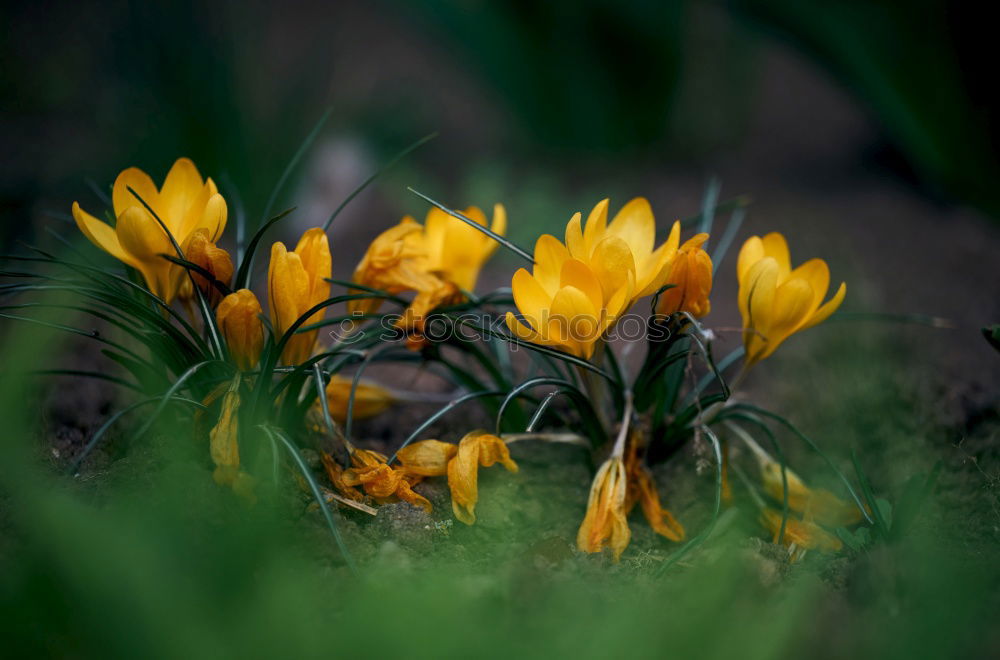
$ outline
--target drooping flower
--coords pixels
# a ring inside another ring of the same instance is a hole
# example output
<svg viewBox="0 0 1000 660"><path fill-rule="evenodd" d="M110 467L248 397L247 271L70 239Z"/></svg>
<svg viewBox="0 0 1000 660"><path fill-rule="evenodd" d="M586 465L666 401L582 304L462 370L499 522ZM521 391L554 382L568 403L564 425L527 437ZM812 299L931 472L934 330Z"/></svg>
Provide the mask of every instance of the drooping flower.
<svg viewBox="0 0 1000 660"><path fill-rule="evenodd" d="M569 250L552 235L543 235L537 241L534 254L535 264L532 273L521 267L512 278L513 297L524 323L511 312L507 312L506 323L514 335L525 341L554 347L579 357L588 358L593 354L597 342L626 310L636 288L634 270L621 263L623 241L613 237L599 244L612 247L597 249L589 263L572 257ZM598 273L614 274L618 289L608 289L608 278L602 280Z"/></svg>
<svg viewBox="0 0 1000 660"><path fill-rule="evenodd" d="M779 538L781 530L782 512L771 508L764 508L761 513L761 521L771 533L774 543L781 542L791 550L793 560L800 559L806 550L816 549L825 552L836 552L840 550L843 544L839 539L811 521L799 519L793 516L788 517L786 521L783 538Z"/></svg>
<svg viewBox="0 0 1000 660"><path fill-rule="evenodd" d="M653 530L672 541L683 541L686 535L684 528L668 509L662 507L654 479L648 468L643 465L638 453L638 442L633 438L626 455L625 462L627 485L625 507L626 517L638 502L646 519Z"/></svg>
<svg viewBox="0 0 1000 660"><path fill-rule="evenodd" d="M417 350L427 343L424 335L425 323L429 314L438 307L459 302L464 299L462 291L473 291L483 264L495 251L498 245L493 239L463 222L436 208L431 208L422 227L410 216L404 217L400 224L385 231L373 241L355 270L353 281L357 284L395 294L415 292L414 298L395 326L408 332L408 346ZM381 298L351 300L347 307L352 314L373 313L381 306ZM506 229L506 215L503 205L496 204L491 230L503 236ZM487 222L484 213L475 206L464 210L465 215L485 227Z"/></svg>
<svg viewBox="0 0 1000 660"><path fill-rule="evenodd" d="M228 347L230 355L240 369L245 371L250 370L257 366L264 343L264 329L260 316L263 312L257 297L249 289L240 289L222 299L216 310L217 322Z"/></svg>
<svg viewBox="0 0 1000 660"><path fill-rule="evenodd" d="M518 472L518 465L511 459L508 447L500 437L481 430L476 430L465 435L457 445L436 440L426 440L411 444L397 453L405 471L419 477L447 475L455 518L470 526L476 521L475 510L478 499L478 468L491 466L499 461L509 472Z"/></svg>
<svg viewBox="0 0 1000 660"><path fill-rule="evenodd" d="M697 319L709 314L711 307L709 298L711 293L713 280L713 267L711 259L702 247L709 234L701 233L684 242L670 262L665 279L665 283L675 285L661 293L657 305L657 314L668 315L680 312L687 312Z"/></svg>
<svg viewBox="0 0 1000 660"><path fill-rule="evenodd" d="M332 263L328 240L324 230L314 227L304 233L293 252L288 252L284 244L280 242L273 243L268 274L268 291L270 315L277 341L306 311L330 297L331 285L327 280L332 276ZM298 365L310 357L316 342L318 330L294 334L287 343L282 354L282 361L287 365ZM320 310L311 315L302 325L314 323L320 320L324 312Z"/></svg>
<svg viewBox="0 0 1000 660"><path fill-rule="evenodd" d="M678 248L680 232L680 221L674 222L668 239L655 250L655 220L648 201L644 198L635 198L622 207L609 224L607 220L609 200L601 200L590 213L585 226L581 225L582 214L576 213L567 225L565 236L566 244L571 257L588 264L601 282L605 297L609 299L624 286L630 274L634 280L625 308L630 307L637 299L653 293L666 283L667 269Z"/></svg>
<svg viewBox="0 0 1000 660"><path fill-rule="evenodd" d="M822 489L810 489L796 473L786 467L785 472L788 491L788 506L790 510L798 513L806 520L814 520L824 525L835 527L853 525L860 521L861 513L858 508L839 498L828 490ZM764 491L776 502L782 502L784 498L784 489L781 466L777 461L760 460Z"/></svg>
<svg viewBox="0 0 1000 660"><path fill-rule="evenodd" d="M841 283L835 295L828 302L822 303L829 287L830 277L826 262L815 257L792 270L786 239L779 233L773 232L762 237L753 236L746 241L740 250L737 266L739 286L738 302L743 321L746 366L750 366L769 356L791 335L821 323L837 310L846 295L846 283Z"/></svg>
<svg viewBox="0 0 1000 660"><path fill-rule="evenodd" d="M199 266L209 273L216 280L227 287L230 283L234 272L233 264L229 253L212 242L208 230L204 228L198 228L189 238L183 249L186 260ZM204 276L192 270L191 274L195 282L213 307L218 304L223 296L221 291ZM192 296L191 278L182 278L180 294L182 298Z"/></svg>
<svg viewBox="0 0 1000 660"><path fill-rule="evenodd" d="M112 202L116 225L112 227L86 212L75 201L72 208L73 216L79 228L94 245L141 273L149 290L168 303L173 301L186 275L183 268L163 258L162 254L176 256L176 251L163 229L153 216L129 190L134 190L162 221L179 246L184 246L196 230L205 229L211 242L217 241L225 228L227 217L227 206L211 178L203 180L195 165L188 158L180 158L173 165L159 190L145 171L130 167L119 174L113 186Z"/></svg>
<svg viewBox="0 0 1000 660"><path fill-rule="evenodd" d="M627 520L625 505L626 501L627 481L625 467L621 456L613 456L601 465L592 483L585 517L578 531L577 546L580 551L591 553L601 552L606 545L612 550L613 556L616 562L629 543L631 535Z"/></svg>
<svg viewBox="0 0 1000 660"><path fill-rule="evenodd" d="M240 469L240 458L238 441L239 429L238 413L240 402L238 391L239 380L237 377L223 396L221 415L217 423L210 432L210 455L216 467L213 476L217 484L230 486L239 495L253 501L253 478Z"/></svg>
<svg viewBox="0 0 1000 660"><path fill-rule="evenodd" d="M392 405L395 399L387 390L374 384L361 381L357 386L354 399L353 414L354 419L364 419L377 415ZM325 390L328 408L332 418L340 423L346 421L350 395L354 379L333 375Z"/></svg>
<svg viewBox="0 0 1000 660"><path fill-rule="evenodd" d="M397 225L383 232L373 240L355 270L352 281L363 286L384 291L394 295L411 291L434 291L442 285L441 280L426 270L426 254L421 240L407 237L418 236L423 228L408 215ZM381 298L365 298L348 301L348 312L354 314L370 314L378 310L382 302Z"/></svg>

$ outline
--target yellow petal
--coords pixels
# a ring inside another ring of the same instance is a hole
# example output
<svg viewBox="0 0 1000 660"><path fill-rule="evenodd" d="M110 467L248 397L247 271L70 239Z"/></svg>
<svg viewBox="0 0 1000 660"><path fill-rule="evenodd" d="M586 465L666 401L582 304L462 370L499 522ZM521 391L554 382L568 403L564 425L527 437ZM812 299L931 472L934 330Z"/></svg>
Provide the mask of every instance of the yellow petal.
<svg viewBox="0 0 1000 660"><path fill-rule="evenodd" d="M628 244L618 237L610 236L601 241L595 248L591 259L590 266L601 283L605 299L609 299L616 292L628 281L629 277L635 278L635 266L633 256Z"/></svg>
<svg viewBox="0 0 1000 660"><path fill-rule="evenodd" d="M569 257L569 252L559 240L553 236L546 234L539 237L536 243L534 254L535 263L533 274L538 282L551 297L558 289L562 265Z"/></svg>
<svg viewBox="0 0 1000 660"><path fill-rule="evenodd" d="M150 290L167 302L171 301L175 292L174 280L178 279L171 269L175 268L171 263L159 255L164 254L173 255L177 253L158 223L147 211L139 207L129 207L118 219L116 234L122 249L136 259L136 266L143 275ZM182 274L182 269L176 269Z"/></svg>
<svg viewBox="0 0 1000 660"><path fill-rule="evenodd" d="M830 278L829 269L825 261L821 259L815 258L807 261L796 268L790 273L787 279L802 279L809 283L814 293L815 297L814 301L815 309L819 306L828 291Z"/></svg>
<svg viewBox="0 0 1000 660"><path fill-rule="evenodd" d="M737 277L741 287L747 282L750 269L758 262L766 256L762 240L757 236L752 236L744 242L739 253L737 263Z"/></svg>
<svg viewBox="0 0 1000 660"><path fill-rule="evenodd" d="M766 256L774 258L778 264L779 268L779 277L783 277L788 275L791 269L790 264L790 256L787 242L782 234L778 232L772 232L765 235L762 239L762 245Z"/></svg>
<svg viewBox="0 0 1000 660"><path fill-rule="evenodd" d="M551 318L549 324L550 340L573 347L581 347L580 352L590 355L592 348L588 349L599 337L599 324L598 311L582 291L572 286L567 286L560 289L553 299L551 307Z"/></svg>
<svg viewBox="0 0 1000 660"><path fill-rule="evenodd" d="M551 306L551 297L542 286L526 269L520 268L514 275L512 279L512 290L515 303L520 313L533 328L539 330L547 324L550 315L549 310Z"/></svg>
<svg viewBox="0 0 1000 660"><path fill-rule="evenodd" d="M447 464L448 485L451 491L454 515L462 522L471 525L476 521L475 509L478 499L478 468L480 464L486 467L493 465L496 461L502 462L509 471L516 472L518 467L510 458L505 443L498 437L483 431L472 431L462 438L455 455Z"/></svg>
<svg viewBox="0 0 1000 660"><path fill-rule="evenodd" d="M569 259L563 265L560 280L561 286L572 286L584 292L587 296L596 310L600 310L603 306L603 294L600 282L589 267L583 262L577 259Z"/></svg>
<svg viewBox="0 0 1000 660"><path fill-rule="evenodd" d="M805 323L802 327L803 330L814 326L824 321L837 310L845 298L847 289L846 283L842 282L833 298L821 306Z"/></svg>
<svg viewBox="0 0 1000 660"><path fill-rule="evenodd" d="M300 257L309 282L307 298L301 312L329 298L332 284L326 280L332 276L332 259L327 236L321 228L313 228L304 232L295 249L295 253ZM319 320L323 313L319 311L310 321Z"/></svg>
<svg viewBox="0 0 1000 660"><path fill-rule="evenodd" d="M244 370L251 370L257 365L264 342L264 330L262 322L259 318L263 311L259 302L253 292L247 289L241 289L222 299L215 312L218 324L228 347L230 355L239 367Z"/></svg>
<svg viewBox="0 0 1000 660"><path fill-rule="evenodd" d="M608 227L608 233L624 240L632 251L633 256L637 261L644 258L652 252L655 239L655 221L649 202L644 198L639 197L628 202L616 215Z"/></svg>
<svg viewBox="0 0 1000 660"><path fill-rule="evenodd" d="M584 230L584 239L587 256L591 256L598 243L605 237L607 228L607 212L609 203L609 199L604 199L597 204L592 210L588 217Z"/></svg>
<svg viewBox="0 0 1000 660"><path fill-rule="evenodd" d="M541 338L538 332L522 323L512 312L508 311L505 317L506 324L512 333L521 340L533 343L542 343Z"/></svg>
<svg viewBox="0 0 1000 660"><path fill-rule="evenodd" d="M159 193L151 178L144 172L137 168L128 168L120 173L114 183L112 193L113 208L116 217L120 217L128 208L142 205L128 189L130 187L151 207L158 212L159 198Z"/></svg>
<svg viewBox="0 0 1000 660"><path fill-rule="evenodd" d="M124 251L120 244L115 230L105 222L99 220L82 209L75 201L72 207L72 214L79 229L94 245L103 250L115 258L133 267L138 268L136 260L130 255Z"/></svg>
<svg viewBox="0 0 1000 660"><path fill-rule="evenodd" d="M430 439L413 443L399 450L397 455L400 461L408 472L422 476L441 476L447 474L447 464L454 457L458 450L458 445Z"/></svg>
<svg viewBox="0 0 1000 660"><path fill-rule="evenodd" d="M576 259L585 261L589 259L590 254L586 247L581 222L582 215L579 211L573 215L566 228L565 236L566 246L571 256Z"/></svg>
<svg viewBox="0 0 1000 660"><path fill-rule="evenodd" d="M637 264L637 269L643 271L644 279L640 282L638 276L636 285L638 292L634 297L639 298L654 293L665 284L671 261L677 254L680 234L680 221L675 221L668 239L647 258L640 268Z"/></svg>
<svg viewBox="0 0 1000 660"><path fill-rule="evenodd" d="M156 209L161 218L174 233L180 233L182 222L188 211L196 202L201 195L204 185L203 179L192 161L187 158L179 158L173 165L168 173L160 191L159 204ZM211 232L213 242L218 236L215 232Z"/></svg>
<svg viewBox="0 0 1000 660"><path fill-rule="evenodd" d="M814 307L814 296L812 288L806 280L792 279L777 287L774 298L772 316L768 325L769 339L771 339L771 351L775 348L774 336L783 339L796 330L807 318Z"/></svg>
<svg viewBox="0 0 1000 660"><path fill-rule="evenodd" d="M593 480L589 496L586 514L578 531L577 546L580 551L591 553L602 551L607 543L612 550L616 562L630 541L630 532L625 515L626 477L625 469L621 458L613 457L602 464Z"/></svg>

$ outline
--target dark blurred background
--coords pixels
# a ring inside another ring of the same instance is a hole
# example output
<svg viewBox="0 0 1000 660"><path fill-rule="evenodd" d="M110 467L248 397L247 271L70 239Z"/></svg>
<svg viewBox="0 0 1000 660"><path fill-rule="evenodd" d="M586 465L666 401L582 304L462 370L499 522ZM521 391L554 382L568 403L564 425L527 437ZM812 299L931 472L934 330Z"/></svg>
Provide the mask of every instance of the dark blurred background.
<svg viewBox="0 0 1000 660"><path fill-rule="evenodd" d="M2 242L37 237L42 226L76 235L66 218L73 199L99 213L101 204L92 187L106 188L121 168L137 164L160 180L176 156L187 155L219 182L233 209L243 208L251 224L259 222L275 182L316 120L330 106L331 118L275 206L300 208L284 237L320 222L364 177L409 143L434 130L440 134L354 202L333 228L337 274L349 273L368 239L407 211L423 214L423 206L404 189L410 185L453 205L506 203L514 239L529 246L540 231L559 231L569 215L609 195L617 206L636 194L649 196L661 222L694 214L710 176L721 178L724 198L746 193L753 198L746 231L787 231L796 261L821 254L852 288L845 309L927 313L950 317L968 331L1000 317L1000 239L994 218L1000 213L998 96L988 4L952 1L770 0L697 1L589 0L502 3L470 0L198 3L183 0L169 3L116 1L5 3L1 17L0 205ZM989 349L940 338L945 363L978 368ZM719 272L719 295L733 295L732 264ZM515 262L500 254L492 283L503 283ZM734 304L716 305L717 323L735 322Z"/></svg>

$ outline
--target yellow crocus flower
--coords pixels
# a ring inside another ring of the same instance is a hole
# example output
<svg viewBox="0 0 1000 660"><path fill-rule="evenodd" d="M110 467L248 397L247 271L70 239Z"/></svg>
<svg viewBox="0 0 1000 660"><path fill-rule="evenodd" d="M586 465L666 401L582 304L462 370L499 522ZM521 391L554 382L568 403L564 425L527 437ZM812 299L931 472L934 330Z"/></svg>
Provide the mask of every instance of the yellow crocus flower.
<svg viewBox="0 0 1000 660"><path fill-rule="evenodd" d="M392 405L395 399L388 391L376 385L362 381L358 385L355 395L353 414L354 419L364 419L377 415ZM325 390L328 407L331 417L338 422L346 421L350 394L354 379L333 375Z"/></svg>
<svg viewBox="0 0 1000 660"><path fill-rule="evenodd" d="M572 257L566 246L550 235L543 235L537 241L534 254L535 263L532 274L522 267L513 276L512 287L515 303L527 324L523 323L510 311L505 320L512 333L523 340L554 347L580 357L589 358L593 353L597 342L627 309L636 287L634 271L630 266L631 254L613 245L623 242L613 237L603 240L589 262ZM600 274L614 273L618 288L612 291L606 288L610 279ZM605 250L600 245L612 247Z"/></svg>
<svg viewBox="0 0 1000 660"><path fill-rule="evenodd" d="M400 450L398 456L405 472L420 477L447 475L455 518L470 526L476 521L475 510L478 499L478 467L489 467L498 462L511 472L517 473L519 467L511 458L507 444L497 436L481 430L476 430L465 435L457 445L433 440L426 440L414 443Z"/></svg>
<svg viewBox="0 0 1000 660"><path fill-rule="evenodd" d="M217 322L228 347L230 355L241 370L250 370L257 366L264 343L264 329L260 316L263 312L260 304L253 292L247 289L241 289L223 298L216 310Z"/></svg>
<svg viewBox="0 0 1000 660"><path fill-rule="evenodd" d="M612 550L613 556L616 562L629 543L631 535L626 516L626 503L627 481L625 467L621 456L613 456L602 464L593 480L588 501L587 512L577 534L577 546L579 550L590 553L601 552L606 545Z"/></svg>
<svg viewBox="0 0 1000 660"><path fill-rule="evenodd" d="M654 216L647 199L639 197L631 200L618 212L609 225L607 220L609 199L600 201L590 213L584 227L581 223L582 217L579 212L572 217L566 228L565 241L571 257L589 264L601 283L605 295L608 299L624 285L629 272L635 280L626 308L640 298L655 292L666 283L667 269L677 250L680 234L680 224L677 220L673 225L668 239L654 250L656 229Z"/></svg>
<svg viewBox="0 0 1000 660"><path fill-rule="evenodd" d="M452 283L463 291L474 291L481 268L500 245L489 236L433 206L426 216L422 233L414 233L407 236L407 241L419 241L424 255L424 267L444 280ZM506 213L503 205L495 203L492 222L488 227L495 233L502 236L506 233ZM484 212L473 205L461 212L466 216L486 228L487 222Z"/></svg>
<svg viewBox="0 0 1000 660"><path fill-rule="evenodd" d="M273 243L268 274L268 292L270 315L277 341L306 311L330 297L331 285L327 280L332 276L332 261L327 236L321 228L312 228L304 233L293 252L288 252L284 244L280 242ZM297 333L290 338L282 352L282 361L287 365L300 364L310 357L316 342L318 330L303 333ZM303 325L314 323L323 318L323 309L308 317Z"/></svg>
<svg viewBox="0 0 1000 660"><path fill-rule="evenodd" d="M657 304L657 314L668 315L680 312L687 312L697 319L709 314L711 307L709 298L711 293L713 280L713 267L711 259L702 246L709 236L705 233L700 233L684 243L670 262L664 283L675 285L661 294Z"/></svg>
<svg viewBox="0 0 1000 660"><path fill-rule="evenodd" d="M753 236L746 241L740 250L737 266L739 286L738 302L743 321L746 366L750 366L769 356L791 335L821 323L837 310L846 295L846 284L842 282L833 298L821 304L829 288L830 276L826 261L817 258L807 261L793 270L790 264L790 256L786 240L780 233L774 232L761 237Z"/></svg>
<svg viewBox="0 0 1000 660"><path fill-rule="evenodd" d="M150 291L169 303L173 301L185 276L185 269L159 256L163 254L176 255L176 251L159 223L127 188L132 188L162 221L178 244L183 247L196 230L205 228L211 241L217 241L225 228L227 217L227 206L211 178L204 181L195 166L187 157L176 160L159 190L145 172L137 168L128 168L119 174L113 186L112 201L116 224L114 228L84 211L76 201L71 211L79 228L94 245L141 273Z"/></svg>
<svg viewBox="0 0 1000 660"><path fill-rule="evenodd" d="M354 500L355 487L361 485L368 495L379 500L385 500L394 496L415 506L419 506L429 513L433 510L429 500L412 490L412 486L419 482L421 478L410 473L404 469L396 469L386 463L386 457L382 454L370 450L354 449L351 453L351 467L341 472L328 466L327 470L333 484Z"/></svg>

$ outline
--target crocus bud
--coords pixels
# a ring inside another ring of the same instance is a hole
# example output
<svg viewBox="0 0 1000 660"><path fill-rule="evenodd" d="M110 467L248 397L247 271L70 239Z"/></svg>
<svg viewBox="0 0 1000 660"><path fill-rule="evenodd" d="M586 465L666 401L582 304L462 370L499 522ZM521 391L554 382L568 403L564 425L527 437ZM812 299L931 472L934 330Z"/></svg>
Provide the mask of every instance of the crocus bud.
<svg viewBox="0 0 1000 660"><path fill-rule="evenodd" d="M264 332L263 325L259 317L262 313L261 305L251 290L241 289L222 299L215 312L218 324L228 346L231 357L242 370L251 370L257 365L264 342Z"/></svg>
<svg viewBox="0 0 1000 660"><path fill-rule="evenodd" d="M194 232L184 248L185 259L199 266L212 275L214 279L228 286L232 278L234 270L233 264L228 252L216 246L211 240L207 229L202 228ZM222 296L218 288L210 282L207 278L192 270L193 279L213 306L218 304Z"/></svg>
<svg viewBox="0 0 1000 660"><path fill-rule="evenodd" d="M697 319L706 316L711 308L709 297L711 292L713 279L713 268L711 259L702 247L703 243L708 239L708 234L702 233L691 238L681 246L671 262L665 282L674 286L664 291L660 296L656 312L664 316L680 312L687 312Z"/></svg>
<svg viewBox="0 0 1000 660"><path fill-rule="evenodd" d="M268 293L271 318L278 341L304 313L330 296L331 285L327 280L332 274L332 263L328 240L323 230L318 227L305 232L293 252L289 252L283 243L277 241L272 247L268 276ZM297 333L288 340L282 353L282 361L287 365L297 365L310 358L319 331L314 330L306 333ZM319 321L324 314L322 310L311 315L303 324L310 324Z"/></svg>

